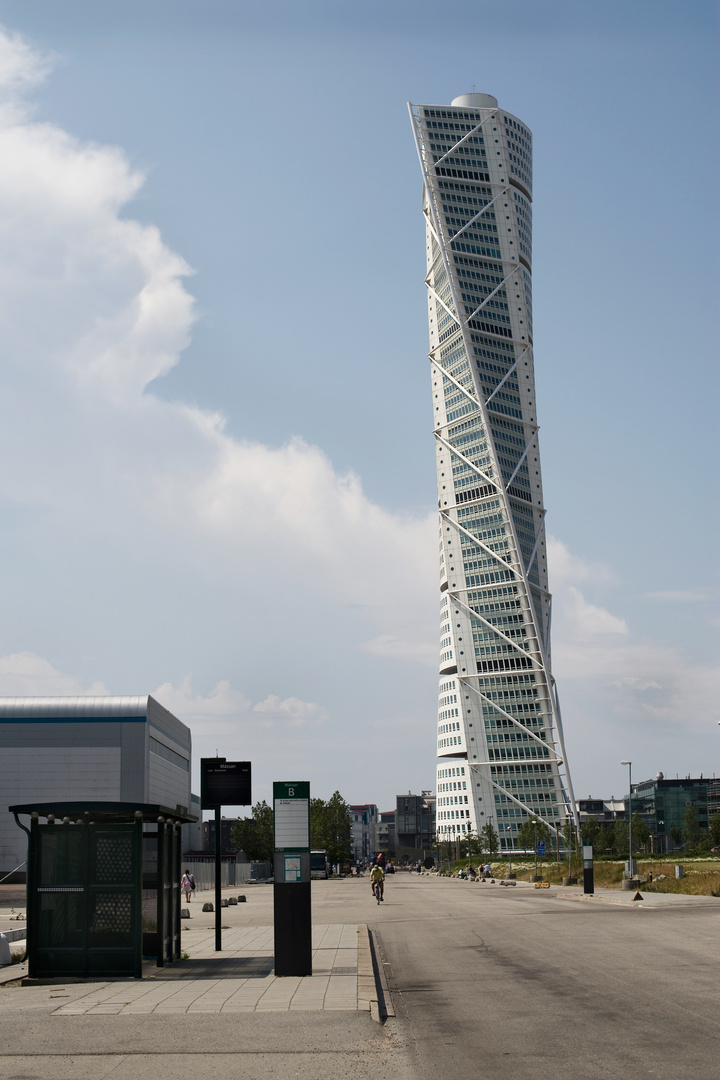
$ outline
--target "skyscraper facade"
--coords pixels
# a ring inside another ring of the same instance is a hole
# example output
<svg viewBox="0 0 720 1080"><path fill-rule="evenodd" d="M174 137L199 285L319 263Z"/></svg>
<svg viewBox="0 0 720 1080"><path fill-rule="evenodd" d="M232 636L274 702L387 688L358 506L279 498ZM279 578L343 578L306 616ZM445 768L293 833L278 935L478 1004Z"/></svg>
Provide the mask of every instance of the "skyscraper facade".
<svg viewBox="0 0 720 1080"><path fill-rule="evenodd" d="M437 739L437 837L452 840L492 824L503 851L517 848L517 831L524 819L543 821L554 831L573 813L575 805L564 751L559 701L550 667L551 598L548 589L546 542L534 377L532 306L532 136L526 125L504 109L490 95L473 93L456 98L450 106L409 105L423 177L423 213L425 218L430 361L439 504L440 645Z"/></svg>

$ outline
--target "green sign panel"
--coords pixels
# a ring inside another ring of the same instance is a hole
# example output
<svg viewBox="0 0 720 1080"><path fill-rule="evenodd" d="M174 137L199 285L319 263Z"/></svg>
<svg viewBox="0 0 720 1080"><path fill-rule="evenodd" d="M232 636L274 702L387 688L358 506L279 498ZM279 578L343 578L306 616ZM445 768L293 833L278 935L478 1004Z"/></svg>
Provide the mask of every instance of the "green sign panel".
<svg viewBox="0 0 720 1080"><path fill-rule="evenodd" d="M310 852L309 820L310 782L275 782L273 786L275 842L275 852Z"/></svg>

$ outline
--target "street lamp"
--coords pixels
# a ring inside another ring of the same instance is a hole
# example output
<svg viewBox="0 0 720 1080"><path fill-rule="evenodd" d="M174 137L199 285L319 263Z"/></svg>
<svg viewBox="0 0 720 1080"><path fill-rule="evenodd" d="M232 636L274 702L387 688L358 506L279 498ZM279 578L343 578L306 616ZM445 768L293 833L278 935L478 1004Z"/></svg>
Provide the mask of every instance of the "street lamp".
<svg viewBox="0 0 720 1080"><path fill-rule="evenodd" d="M537 849L537 827L538 823L537 819L533 819L532 823L534 827L534 837L535 859L535 879L537 882L538 876L538 867L537 862L538 858Z"/></svg>
<svg viewBox="0 0 720 1080"><path fill-rule="evenodd" d="M629 877L632 878L633 874L632 845L632 793L631 770L632 762L624 760L619 763L622 765L627 765L629 770L629 811L628 815L629 821L629 864L628 862Z"/></svg>

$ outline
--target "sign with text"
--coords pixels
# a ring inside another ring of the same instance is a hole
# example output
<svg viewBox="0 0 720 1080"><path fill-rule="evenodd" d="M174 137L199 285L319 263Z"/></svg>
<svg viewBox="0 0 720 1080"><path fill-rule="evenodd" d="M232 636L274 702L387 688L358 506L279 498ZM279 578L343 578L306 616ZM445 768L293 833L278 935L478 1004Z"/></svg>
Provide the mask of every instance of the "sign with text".
<svg viewBox="0 0 720 1080"><path fill-rule="evenodd" d="M252 801L251 794L251 762L229 762L224 758L201 758L201 809L212 809L223 806L250 805Z"/></svg>
<svg viewBox="0 0 720 1080"><path fill-rule="evenodd" d="M309 782L275 782L273 786L274 810L275 852L287 851L302 852L310 850L309 824L309 815L310 787Z"/></svg>

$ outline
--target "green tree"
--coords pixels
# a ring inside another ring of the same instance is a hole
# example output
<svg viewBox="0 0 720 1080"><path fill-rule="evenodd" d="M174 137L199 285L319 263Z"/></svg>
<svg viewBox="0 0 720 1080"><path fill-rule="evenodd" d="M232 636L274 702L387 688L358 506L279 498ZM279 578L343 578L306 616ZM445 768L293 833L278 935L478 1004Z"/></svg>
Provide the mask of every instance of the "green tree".
<svg viewBox="0 0 720 1080"><path fill-rule="evenodd" d="M720 846L720 813L715 813L709 817L709 832L712 845L716 847Z"/></svg>
<svg viewBox="0 0 720 1080"><path fill-rule="evenodd" d="M683 834L687 844L687 849L692 849L696 847L700 836L700 829L697 811L692 805L685 812L683 822Z"/></svg>
<svg viewBox="0 0 720 1080"><path fill-rule="evenodd" d="M274 816L272 808L263 800L252 807L252 818L243 818L234 824L231 831L232 840L237 850L243 850L250 861L272 861L274 849Z"/></svg>
<svg viewBox="0 0 720 1080"><path fill-rule="evenodd" d="M311 799L310 816L311 847L318 849L325 849L331 864L342 864L351 855L351 839L352 831L349 807L337 790L329 800Z"/></svg>
<svg viewBox="0 0 720 1080"><path fill-rule="evenodd" d="M480 836L476 833L468 833L464 839L464 843L463 845L466 855L470 857L480 858L483 854L483 845Z"/></svg>
<svg viewBox="0 0 720 1080"><path fill-rule="evenodd" d="M310 840L311 848L316 850L326 848L326 835L327 831L326 812L327 805L324 799L318 798L311 798L309 810L310 818Z"/></svg>
<svg viewBox="0 0 720 1080"><path fill-rule="evenodd" d="M638 847L645 848L651 835L650 830L645 820L641 817L639 813L635 812L632 816L633 847L637 850Z"/></svg>
<svg viewBox="0 0 720 1080"><path fill-rule="evenodd" d="M614 853L626 856L628 852L628 845L629 841L628 830L628 823L621 820L616 820L614 827Z"/></svg>
<svg viewBox="0 0 720 1080"><path fill-rule="evenodd" d="M600 834L601 827L598 822L597 817L591 816L581 823L580 829L582 842L588 845L592 845L594 849L597 847L598 838Z"/></svg>
<svg viewBox="0 0 720 1080"><path fill-rule="evenodd" d="M577 833L573 818L566 818L562 830L562 834L566 850L571 847L574 855L578 848L578 842Z"/></svg>
<svg viewBox="0 0 720 1080"><path fill-rule="evenodd" d="M447 840L441 840L438 844L438 859L441 866L449 863L454 859L453 845Z"/></svg>
<svg viewBox="0 0 720 1080"><path fill-rule="evenodd" d="M606 853L614 850L615 844L615 837L614 826L611 824L605 824L600 827L596 841L596 849L598 853Z"/></svg>
<svg viewBox="0 0 720 1080"><path fill-rule="evenodd" d="M483 827L480 833L482 844L484 849L487 853L489 858L495 858L497 854L499 845L499 840L498 835L491 822L487 822Z"/></svg>
<svg viewBox="0 0 720 1080"><path fill-rule="evenodd" d="M532 819L525 819L518 828L517 841L517 848L526 849L534 852L535 848L535 841L536 835L538 843L545 840L546 846L550 839L550 831L546 823L538 820L537 825L534 825Z"/></svg>
<svg viewBox="0 0 720 1080"><path fill-rule="evenodd" d="M672 841L676 848L682 845L684 837L683 830L677 824L671 825L669 830Z"/></svg>

